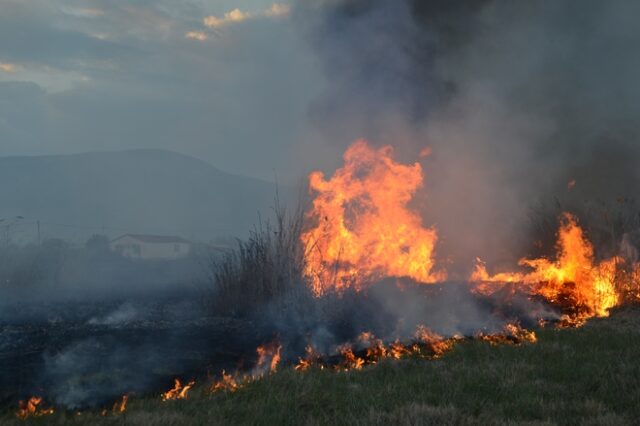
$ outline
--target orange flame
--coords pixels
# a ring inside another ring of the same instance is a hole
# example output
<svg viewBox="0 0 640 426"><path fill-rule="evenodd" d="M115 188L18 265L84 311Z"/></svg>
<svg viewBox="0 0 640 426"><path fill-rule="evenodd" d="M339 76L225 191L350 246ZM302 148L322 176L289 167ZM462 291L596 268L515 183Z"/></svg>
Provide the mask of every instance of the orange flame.
<svg viewBox="0 0 640 426"><path fill-rule="evenodd" d="M122 396L121 400L116 401L113 406L112 409L112 413L125 413L127 404L129 397L130 396L126 394Z"/></svg>
<svg viewBox="0 0 640 426"><path fill-rule="evenodd" d="M309 345L305 349L306 354L305 358L299 358L298 364L294 367L296 371L305 371L311 368L311 366L319 362L321 358L321 354L317 352L313 346Z"/></svg>
<svg viewBox="0 0 640 426"><path fill-rule="evenodd" d="M399 359L411 353L412 352L399 341L395 341L389 345L389 352L391 356L395 359Z"/></svg>
<svg viewBox="0 0 640 426"><path fill-rule="evenodd" d="M348 371L353 369L358 370L362 369L364 363L364 359L358 357L354 354L352 349L350 345L346 344L338 348L338 352L342 355L343 359L341 364L337 366L338 370Z"/></svg>
<svg viewBox="0 0 640 426"><path fill-rule="evenodd" d="M377 360L382 359L388 356L388 351L381 339L377 339L372 333L368 332L364 332L359 335L358 339L359 343L367 345L367 349L366 356L371 362L375 362Z"/></svg>
<svg viewBox="0 0 640 426"><path fill-rule="evenodd" d="M234 376L230 374L228 374L223 370L221 374L222 377L220 381L215 382L211 389L211 392L222 391L226 391L233 392L235 391L240 387L236 380Z"/></svg>
<svg viewBox="0 0 640 426"><path fill-rule="evenodd" d="M519 264L533 269L531 273L500 273L492 276L488 274L484 265L479 261L470 281L482 283L476 290L485 294L493 292L491 283L515 282L524 284L531 294L542 296L550 302L570 311L576 320L597 316L607 316L609 309L617 305L619 300L615 285L617 264L620 259L615 258L595 264L593 246L585 237L575 218L569 212L562 215L557 244L558 252L556 262L545 259L522 259Z"/></svg>
<svg viewBox="0 0 640 426"><path fill-rule="evenodd" d="M33 396L27 401L19 401L19 408L15 415L20 419L26 419L30 417L38 417L46 415L53 414L55 409L51 408L45 408L41 407L42 402L42 398L38 396Z"/></svg>
<svg viewBox="0 0 640 426"><path fill-rule="evenodd" d="M458 339L454 337L452 338L446 339L423 325L419 325L416 330L414 337L416 340L424 345L428 346L432 353L432 358L439 358L447 352L451 350Z"/></svg>
<svg viewBox="0 0 640 426"><path fill-rule="evenodd" d="M188 399L188 393L195 384L195 381L192 381L183 386L180 380L176 378L174 381L174 387L170 390L162 394L162 401L176 400L183 399Z"/></svg>
<svg viewBox="0 0 640 426"><path fill-rule="evenodd" d="M495 346L507 344L508 345L519 345L525 342L530 343L537 343L537 337L535 332L521 327L518 323L507 323L504 327L501 333L485 334L480 333L475 337L481 340L486 341Z"/></svg>
<svg viewBox="0 0 640 426"><path fill-rule="evenodd" d="M330 179L326 181L322 172L313 172L310 176L310 189L315 195L312 208L307 217L312 226L302 235L302 241L308 249L306 271L316 295L321 295L331 289L340 290L352 287L360 290L368 281L389 277L409 277L419 282L430 283L443 279L446 274L433 271L434 263L433 257L437 236L435 229L423 227L420 216L406 206L424 182L421 164L405 165L395 162L392 157L393 151L389 145L375 150L365 140L358 140L344 153L344 166L336 171Z"/></svg>
<svg viewBox="0 0 640 426"><path fill-rule="evenodd" d="M274 343L269 345L259 346L256 350L258 354L258 359L256 367L255 372L259 374L265 372L265 371L270 373L276 371L281 358L281 351L282 347L279 343Z"/></svg>

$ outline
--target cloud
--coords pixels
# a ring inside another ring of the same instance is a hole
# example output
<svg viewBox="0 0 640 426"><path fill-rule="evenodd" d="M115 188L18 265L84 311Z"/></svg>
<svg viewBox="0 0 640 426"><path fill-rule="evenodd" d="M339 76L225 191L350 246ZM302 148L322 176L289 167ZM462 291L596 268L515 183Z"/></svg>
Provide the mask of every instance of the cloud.
<svg viewBox="0 0 640 426"><path fill-rule="evenodd" d="M201 31L190 31L185 34L185 38L200 41L205 41L208 39L208 35L205 32Z"/></svg>
<svg viewBox="0 0 640 426"><path fill-rule="evenodd" d="M10 63L4 63L0 62L0 70L1 72L10 73L15 73L17 70L17 65Z"/></svg>
<svg viewBox="0 0 640 426"><path fill-rule="evenodd" d="M16 73L0 72L0 155L36 155L141 148L167 149L199 157L237 173L273 179L275 169L282 182L297 182L298 175L306 173L308 165L298 161L298 144L306 143L307 104L315 97L323 78L318 73L313 56L289 19L282 19L284 9L272 5L285 0L254 0L244 3L224 0L215 14L220 17L237 7L252 17L243 23L219 29L204 26L201 19L211 13L201 0L178 2L162 0L134 2L114 2L110 0L93 0L91 5L104 11L101 17L90 19L65 13L68 0L13 1L7 6L0 0L0 62L17 66ZM225 37L221 33L241 29L236 35ZM256 154L247 158L246 151Z"/></svg>
<svg viewBox="0 0 640 426"><path fill-rule="evenodd" d="M274 3L271 7L271 8L266 11L265 11L264 15L268 17L282 17L287 16L289 15L291 11L291 7L289 5L278 3Z"/></svg>
<svg viewBox="0 0 640 426"><path fill-rule="evenodd" d="M231 11L226 13L225 13L223 17L217 17L212 15L204 18L204 25L211 28L219 28L231 24L239 23L253 18L254 15L248 12L241 11L240 9L235 9Z"/></svg>
<svg viewBox="0 0 640 426"><path fill-rule="evenodd" d="M101 17L106 13L102 9L94 8L72 8L70 9L63 9L62 12L69 15L81 18L86 18L91 19Z"/></svg>
<svg viewBox="0 0 640 426"><path fill-rule="evenodd" d="M211 28L219 28L230 25L244 22L250 20L266 18L277 18L284 17L290 14L291 9L289 5L278 3L274 3L265 11L258 13L243 11L237 8L226 13L221 17L211 15L204 18L204 26Z"/></svg>

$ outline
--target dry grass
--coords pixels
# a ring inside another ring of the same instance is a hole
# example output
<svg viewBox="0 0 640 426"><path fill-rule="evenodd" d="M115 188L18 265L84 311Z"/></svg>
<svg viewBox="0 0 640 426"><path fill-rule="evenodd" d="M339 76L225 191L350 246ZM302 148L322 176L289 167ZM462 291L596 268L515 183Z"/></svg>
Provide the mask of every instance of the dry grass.
<svg viewBox="0 0 640 426"><path fill-rule="evenodd" d="M260 222L252 232L247 241L238 241L238 248L226 254L220 259L212 260L210 270L214 288L209 302L215 314L224 315L243 316L255 313L257 309L265 308L275 301L290 300L298 300L310 294L304 278L304 266L305 248L300 239L304 216L301 207L289 213L276 200L275 215L274 221Z"/></svg>

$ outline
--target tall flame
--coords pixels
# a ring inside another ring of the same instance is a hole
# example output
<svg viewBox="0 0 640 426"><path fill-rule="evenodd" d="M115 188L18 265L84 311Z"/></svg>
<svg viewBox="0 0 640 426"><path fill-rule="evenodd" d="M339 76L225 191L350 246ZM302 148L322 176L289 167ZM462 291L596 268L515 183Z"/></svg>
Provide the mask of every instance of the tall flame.
<svg viewBox="0 0 640 426"><path fill-rule="evenodd" d="M433 255L437 237L436 229L423 227L420 215L409 209L408 205L415 193L423 185L423 174L421 164L406 165L398 163L392 158L393 150L389 145L375 150L364 140L358 140L344 153L344 165L328 180L318 170L310 175L310 189L315 196L308 219L313 225L301 237L308 249L306 271L316 294L320 295L331 289L340 290L351 287L360 289L368 282L386 277L409 277L420 282L431 283L445 278L444 273L433 271L434 265Z"/></svg>
<svg viewBox="0 0 640 426"><path fill-rule="evenodd" d="M492 276L488 274L483 264L479 262L471 278L472 281L484 283L509 282L519 282L524 284L532 294L542 296L551 303L572 309L577 316L585 318L593 316L607 316L609 309L617 305L618 297L615 285L618 258L613 258L596 264L592 244L585 237L583 231L572 214L566 213L562 215L557 244L558 255L554 262L544 258L520 260L519 264L534 269L528 273L500 273ZM479 287L479 291L492 291L487 287Z"/></svg>

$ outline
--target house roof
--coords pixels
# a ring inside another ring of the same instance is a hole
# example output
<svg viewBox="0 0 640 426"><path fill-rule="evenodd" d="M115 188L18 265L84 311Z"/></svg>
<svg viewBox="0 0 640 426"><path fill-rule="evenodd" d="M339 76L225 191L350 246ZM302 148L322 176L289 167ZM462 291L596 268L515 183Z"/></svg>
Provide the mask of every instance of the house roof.
<svg viewBox="0 0 640 426"><path fill-rule="evenodd" d="M147 243L190 243L189 241L181 237L177 236L162 236L156 235L134 234L125 234L117 238L112 241L113 242L117 241L123 238L128 237Z"/></svg>

